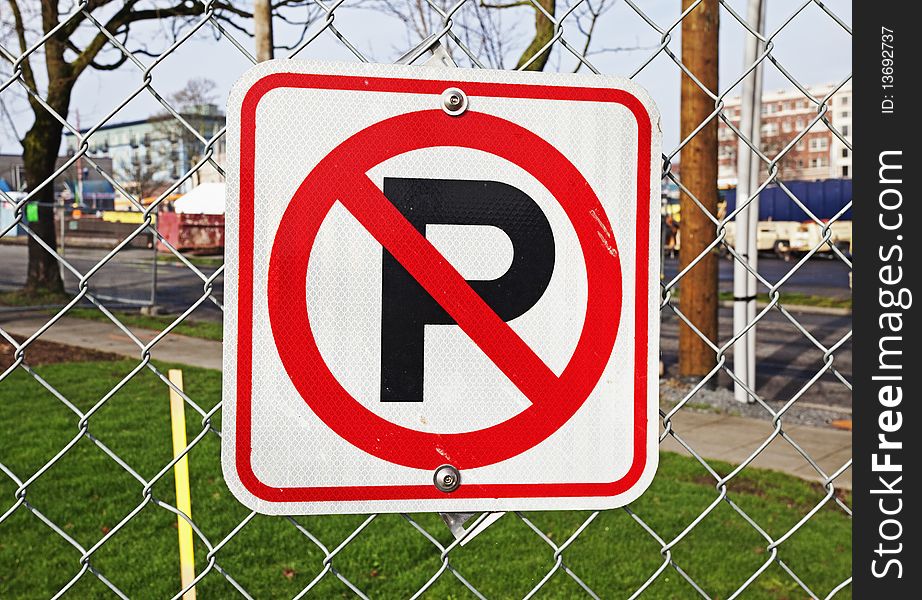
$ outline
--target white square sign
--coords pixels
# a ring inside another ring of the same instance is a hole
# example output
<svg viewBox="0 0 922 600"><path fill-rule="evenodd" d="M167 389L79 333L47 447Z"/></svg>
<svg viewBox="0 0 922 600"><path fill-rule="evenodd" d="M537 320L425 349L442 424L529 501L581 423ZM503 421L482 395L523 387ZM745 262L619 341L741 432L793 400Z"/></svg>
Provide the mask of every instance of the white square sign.
<svg viewBox="0 0 922 600"><path fill-rule="evenodd" d="M649 485L657 466L659 207L660 130L658 113L646 92L628 80L615 77L273 60L254 67L239 80L228 99L226 262L222 466L229 488L247 506L268 515L436 511L440 512L612 508L631 502Z"/></svg>

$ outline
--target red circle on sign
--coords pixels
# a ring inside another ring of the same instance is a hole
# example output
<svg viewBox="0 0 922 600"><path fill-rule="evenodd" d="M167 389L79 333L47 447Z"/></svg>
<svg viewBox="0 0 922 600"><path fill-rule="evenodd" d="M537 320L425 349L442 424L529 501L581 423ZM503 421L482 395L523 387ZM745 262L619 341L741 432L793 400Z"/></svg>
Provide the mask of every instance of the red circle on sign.
<svg viewBox="0 0 922 600"><path fill-rule="evenodd" d="M548 142L523 127L491 115L469 111L455 118L440 110L427 110L389 118L358 132L330 152L303 181L282 218L272 248L268 276L268 310L277 349L292 382L312 411L340 437L368 453L398 465L429 470L447 462L460 469L476 468L509 459L547 439L573 416L596 386L610 358L618 330L621 308L621 269L611 225L595 193L576 167ZM507 421L476 431L442 434L417 431L392 423L364 407L343 388L323 359L312 334L306 299L306 276L313 244L322 222L335 202L339 200L445 309L480 348L533 404ZM498 317L435 249L414 229L365 174L381 162L410 151L432 147L461 147L488 152L521 167L543 185L561 205L576 230L586 265L588 298L583 329L571 359L558 378L503 320Z"/></svg>

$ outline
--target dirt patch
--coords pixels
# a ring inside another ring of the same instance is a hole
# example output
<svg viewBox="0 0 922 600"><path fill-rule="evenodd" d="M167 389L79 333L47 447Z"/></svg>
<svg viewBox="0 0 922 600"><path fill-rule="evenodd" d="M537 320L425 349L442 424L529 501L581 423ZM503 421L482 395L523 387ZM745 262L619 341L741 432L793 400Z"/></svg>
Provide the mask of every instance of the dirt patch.
<svg viewBox="0 0 922 600"><path fill-rule="evenodd" d="M33 366L67 362L111 361L124 358L115 354L46 341L39 339L29 345L25 352L25 360L28 365ZM6 370L14 361L14 347L4 338L0 337L0 371ZM23 342L25 338L18 336L11 336L18 343Z"/></svg>
<svg viewBox="0 0 922 600"><path fill-rule="evenodd" d="M804 499L798 500L782 495L773 495L769 499L769 488L763 483L749 479L742 475L731 480L728 484L728 494L732 497L739 494L749 495L782 503L789 508L794 508L801 511L807 511L813 508L827 493L823 485L817 482L805 481L815 495ZM717 487L713 477L709 475L700 475L691 479L695 484ZM846 504L850 504L850 498L847 492L837 487L834 493L836 498ZM829 501L823 508L835 511L841 510L834 501Z"/></svg>
<svg viewBox="0 0 922 600"><path fill-rule="evenodd" d="M765 498L766 496L765 488L757 483L743 477L737 477L728 482L728 490L733 493L752 495ZM716 490L716 481L711 475L700 475L692 479L696 484L714 487Z"/></svg>

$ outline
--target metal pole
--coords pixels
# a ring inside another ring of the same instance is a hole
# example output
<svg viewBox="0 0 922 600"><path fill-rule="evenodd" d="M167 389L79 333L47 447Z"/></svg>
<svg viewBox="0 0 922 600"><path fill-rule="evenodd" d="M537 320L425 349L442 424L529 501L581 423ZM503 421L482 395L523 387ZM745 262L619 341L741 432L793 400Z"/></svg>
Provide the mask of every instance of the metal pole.
<svg viewBox="0 0 922 600"><path fill-rule="evenodd" d="M660 248L660 284L665 280L665 260L666 256L665 245L668 238L668 234L665 219L667 204L667 198L661 196L660 213L660 218L661 224L660 229L661 233Z"/></svg>
<svg viewBox="0 0 922 600"><path fill-rule="evenodd" d="M79 154L75 163L76 175L75 198L78 205L83 206L83 191L82 154ZM80 122L80 116L78 108L75 112L77 130L82 133Z"/></svg>
<svg viewBox="0 0 922 600"><path fill-rule="evenodd" d="M759 196L756 194L749 206L749 245L748 254L751 271L747 271L747 321L751 323L756 318L758 285L754 273L758 271L758 250L757 243L760 208ZM755 147L761 148L761 100L763 89L763 70L761 64L755 69L755 86L754 97L758 100L757 105L760 109L753 112L752 133L751 138ZM747 349L747 376L753 391L756 384L756 346L757 324L753 326L746 335ZM750 153L750 193L758 189L761 169L761 161L755 153ZM751 7L758 19L756 29L760 35L764 33L766 4L766 0L757 0L758 9ZM764 45L761 40L756 40L756 57L764 51Z"/></svg>
<svg viewBox="0 0 922 600"><path fill-rule="evenodd" d="M152 233L152 273L150 299L151 314L156 314L157 291L158 275L158 259L157 236ZM160 205L158 204L154 212L154 228L158 227Z"/></svg>
<svg viewBox="0 0 922 600"><path fill-rule="evenodd" d="M746 264L754 271L757 267L757 249L758 205L756 200L738 211L735 220L735 249L744 262L734 261L733 301L733 334L738 336L755 316L756 279L747 269ZM760 143L761 101L761 64L742 83L740 131L757 149ZM739 381L734 383L734 398L743 403L752 401L744 385L754 390L755 382L755 333L753 328L734 343L734 372ZM744 140L740 139L738 144L737 161L737 182L736 199L738 208L747 202L753 190L758 188L759 162L757 157ZM747 17L751 26L761 34L762 28L763 0L749 0ZM750 65L756 61L761 44L755 36L750 35L746 41L744 53L744 65Z"/></svg>
<svg viewBox="0 0 922 600"><path fill-rule="evenodd" d="M747 278L744 263L737 259L733 264L734 269L733 288L733 327L734 337L745 328L747 309ZM741 382L734 382L734 398L739 402L749 402L749 397L742 384L749 386L748 371L744 368L748 363L748 345L745 337L737 340L733 347L734 373ZM748 200L750 189L750 149L742 139L738 142L737 161L737 174L736 203L739 208ZM749 241L749 207L745 206L738 211L734 221L735 236L734 249L748 265ZM751 137L754 107L752 93L754 88L749 77L743 83L743 92L741 98L741 113L740 130L744 136Z"/></svg>
<svg viewBox="0 0 922 600"><path fill-rule="evenodd" d="M66 223L65 225L66 215L66 205L65 201L63 197L61 197L60 202L61 215L60 218L60 254L62 258L65 257L66 250L65 237Z"/></svg>

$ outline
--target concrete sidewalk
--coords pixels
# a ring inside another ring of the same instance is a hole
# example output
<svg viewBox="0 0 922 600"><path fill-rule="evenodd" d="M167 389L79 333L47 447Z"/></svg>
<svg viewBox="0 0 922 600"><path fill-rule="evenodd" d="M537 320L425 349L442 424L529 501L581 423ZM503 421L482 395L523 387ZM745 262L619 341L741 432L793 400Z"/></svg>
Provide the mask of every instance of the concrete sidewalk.
<svg viewBox="0 0 922 600"><path fill-rule="evenodd" d="M65 317L57 322L38 339L46 341L97 350L139 359L142 351L134 341L113 323ZM189 337L170 333L153 347L151 354L154 359L216 370L222 369L222 347L220 342ZM0 313L0 328L11 334L28 337L44 325L48 319L47 315L24 317ZM130 327L128 329L145 344L160 332Z"/></svg>
<svg viewBox="0 0 922 600"><path fill-rule="evenodd" d="M702 457L736 464L741 463L773 433L770 421L742 417L682 410L673 418L673 430ZM135 358L140 356L139 347L112 323L70 318L64 318L51 327L40 339L51 342L98 350ZM830 475L851 458L851 433L832 429L802 426L786 426L785 431ZM152 349L153 359L218 370L222 369L222 344L218 342L170 334ZM750 464L755 467L785 472L811 481L819 481L819 476L806 460L786 441L778 437ZM18 317L10 314L0 314L0 328L11 334L29 337L46 322L47 316ZM661 449L685 454L689 453L670 436L662 444ZM836 480L836 487L851 489L852 481L850 468ZM158 332L131 328L132 332L145 343L153 338Z"/></svg>
<svg viewBox="0 0 922 600"><path fill-rule="evenodd" d="M697 412L690 410L681 410L672 418L672 430L701 457L737 464L744 462L775 430L770 421L722 414ZM784 430L829 476L843 466L852 456L851 432L825 428L794 425L785 425ZM816 471L793 447L789 442L778 436L752 461L751 466L788 473L809 481L822 481ZM670 436L663 441L661 449L689 455L688 451ZM833 482L837 488L852 489L852 470L848 469Z"/></svg>

